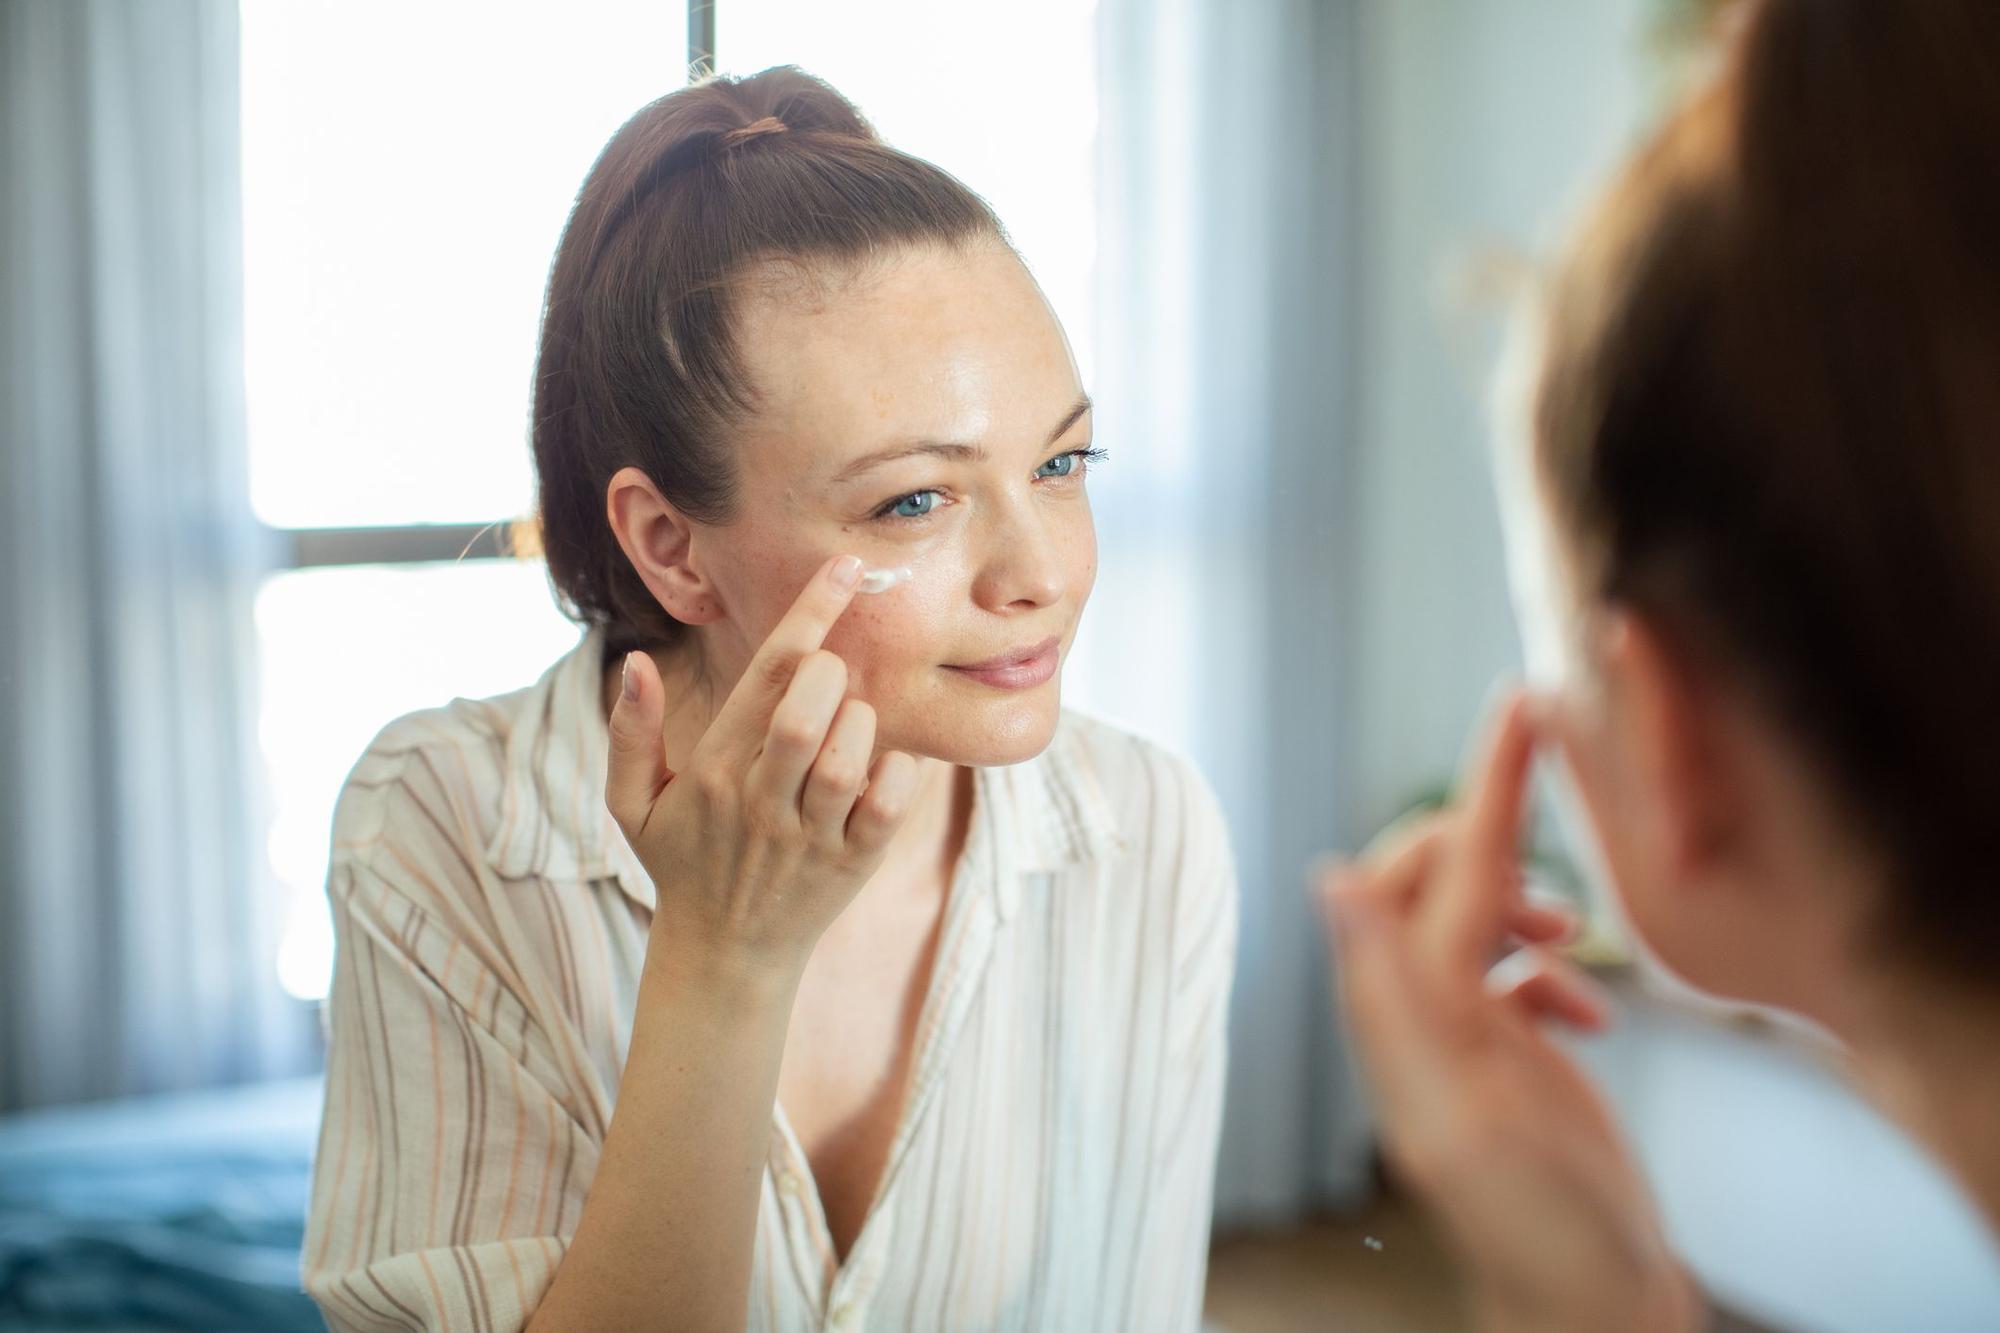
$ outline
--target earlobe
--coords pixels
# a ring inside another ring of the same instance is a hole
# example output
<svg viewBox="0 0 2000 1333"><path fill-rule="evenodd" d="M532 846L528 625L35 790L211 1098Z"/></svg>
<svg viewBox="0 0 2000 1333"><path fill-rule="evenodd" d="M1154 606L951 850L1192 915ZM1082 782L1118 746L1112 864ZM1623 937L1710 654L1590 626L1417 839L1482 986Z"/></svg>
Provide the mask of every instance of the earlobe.
<svg viewBox="0 0 2000 1333"><path fill-rule="evenodd" d="M698 555L699 528L664 496L640 468L626 466L613 477L607 488L606 517L624 554L664 610L682 624L703 624L719 619L723 613L719 597L702 572Z"/></svg>

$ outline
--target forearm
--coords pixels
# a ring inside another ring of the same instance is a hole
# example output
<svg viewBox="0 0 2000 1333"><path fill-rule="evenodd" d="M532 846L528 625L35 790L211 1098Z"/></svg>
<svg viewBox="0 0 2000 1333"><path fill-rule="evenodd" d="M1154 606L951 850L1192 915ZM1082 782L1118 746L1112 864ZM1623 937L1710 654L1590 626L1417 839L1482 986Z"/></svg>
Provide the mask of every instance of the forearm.
<svg viewBox="0 0 2000 1333"><path fill-rule="evenodd" d="M549 1291L528 1326L535 1333L604 1328L737 1331L744 1324L760 1186L768 1151L772 1111L796 980L755 975L673 950L662 942L648 951L622 1083L599 1164L574 1236Z"/></svg>

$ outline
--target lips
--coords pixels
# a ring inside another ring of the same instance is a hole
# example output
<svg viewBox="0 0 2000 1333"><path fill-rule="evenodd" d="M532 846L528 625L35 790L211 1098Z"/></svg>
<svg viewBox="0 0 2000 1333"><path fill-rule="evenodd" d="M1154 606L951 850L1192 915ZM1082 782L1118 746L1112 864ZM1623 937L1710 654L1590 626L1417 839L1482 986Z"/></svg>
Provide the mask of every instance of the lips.
<svg viewBox="0 0 2000 1333"><path fill-rule="evenodd" d="M1040 642L1020 647L977 663L949 664L946 669L986 685L1006 689L1022 689L1041 684L1052 678L1058 665L1059 636L1052 636Z"/></svg>

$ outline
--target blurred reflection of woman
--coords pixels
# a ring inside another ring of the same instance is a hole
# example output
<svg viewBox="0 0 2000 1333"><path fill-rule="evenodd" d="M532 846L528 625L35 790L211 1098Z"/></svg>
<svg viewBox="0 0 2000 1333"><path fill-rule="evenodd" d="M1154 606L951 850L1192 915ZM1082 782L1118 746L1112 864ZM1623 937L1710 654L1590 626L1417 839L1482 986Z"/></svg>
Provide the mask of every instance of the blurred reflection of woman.
<svg viewBox="0 0 2000 1333"><path fill-rule="evenodd" d="M401 718L368 748L342 794L329 889L339 937L326 1106L305 1255L306 1284L339 1328L562 1329L1192 1329L1199 1323L1235 926L1232 862L1213 797L1189 766L1148 743L1059 708L1060 670L1094 580L1091 413L1060 325L985 204L943 171L883 145L839 94L795 70L676 91L641 111L614 137L584 183L551 274L533 410L542 540L557 593L588 635L532 689ZM887 592L858 589L863 567L909 572Z"/></svg>

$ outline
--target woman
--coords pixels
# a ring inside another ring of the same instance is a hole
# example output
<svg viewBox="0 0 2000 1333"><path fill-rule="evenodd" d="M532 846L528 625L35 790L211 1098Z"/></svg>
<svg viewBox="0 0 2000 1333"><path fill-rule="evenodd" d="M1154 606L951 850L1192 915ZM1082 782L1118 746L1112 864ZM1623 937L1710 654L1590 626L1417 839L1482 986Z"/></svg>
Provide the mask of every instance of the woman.
<svg viewBox="0 0 2000 1333"><path fill-rule="evenodd" d="M1059 671L1094 579L1090 410L1060 326L988 209L950 175L883 145L839 95L795 69L677 91L639 112L611 141L583 186L551 272L533 412L542 540L557 594L589 634L532 689L404 717L370 745L340 800L329 889L338 931L327 1100L305 1255L306 1283L336 1327L603 1329L1193 1328L1198 1323L1235 928L1232 867L1214 800L1188 766L1140 740L1058 709ZM888 592L858 592L863 568L908 570Z"/></svg>
<svg viewBox="0 0 2000 1333"><path fill-rule="evenodd" d="M2000 8L1987 1L1769 0L1752 8L1718 80L1670 122L1602 203L1548 296L1528 417L1532 444L1501 460L1518 483L1509 544L1546 599L1562 674L1542 697L1505 706L1458 809L1400 833L1328 884L1350 1015L1375 1087L1389 1155L1436 1208L1467 1263L1485 1327L1545 1330L1697 1328L1703 1302L1665 1240L1639 1171L1589 1084L1539 1029L1543 1019L1596 1027L1605 1009L1581 978L1547 954L1502 993L1484 980L1514 894L1523 787L1536 750L1564 760L1635 933L1667 965L1700 988L1801 1013L1842 1039L1874 1095L1953 1170L1990 1222L2000 1224L2000 893L2000 330Z"/></svg>

